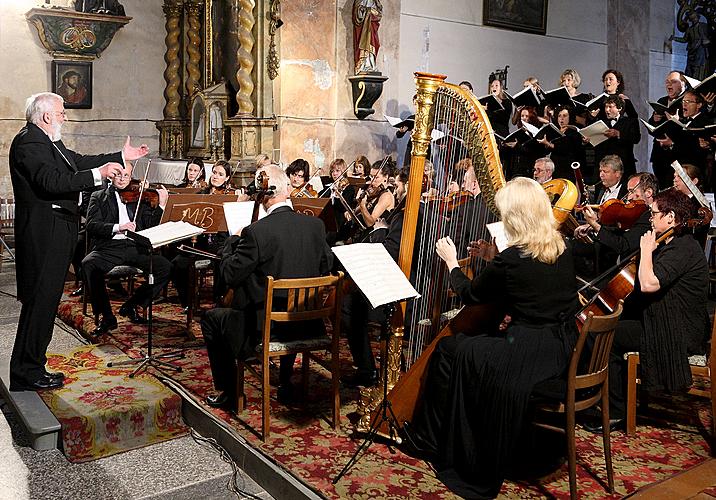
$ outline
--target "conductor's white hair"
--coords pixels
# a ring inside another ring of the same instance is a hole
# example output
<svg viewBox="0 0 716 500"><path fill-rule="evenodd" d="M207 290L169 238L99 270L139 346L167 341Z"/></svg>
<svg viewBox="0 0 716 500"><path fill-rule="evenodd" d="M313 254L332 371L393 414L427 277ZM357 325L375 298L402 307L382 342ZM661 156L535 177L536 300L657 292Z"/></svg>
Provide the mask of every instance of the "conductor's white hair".
<svg viewBox="0 0 716 500"><path fill-rule="evenodd" d="M42 121L42 116L47 112L52 112L53 105L58 101L64 104L64 100L61 95L49 92L42 92L31 96L26 100L25 114L26 120L37 125Z"/></svg>

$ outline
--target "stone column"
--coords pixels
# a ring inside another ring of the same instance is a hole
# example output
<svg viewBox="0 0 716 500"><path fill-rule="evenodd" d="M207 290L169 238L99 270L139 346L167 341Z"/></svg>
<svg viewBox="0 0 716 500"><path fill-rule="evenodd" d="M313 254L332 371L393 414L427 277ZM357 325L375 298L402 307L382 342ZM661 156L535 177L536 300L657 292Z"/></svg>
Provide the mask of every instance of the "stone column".
<svg viewBox="0 0 716 500"><path fill-rule="evenodd" d="M183 0L165 0L163 8L166 18L166 35L165 40L166 48L165 57L166 67L164 72L165 86L164 95L166 103L163 112L164 119L156 124L160 132L160 155L164 158L181 158L183 154L185 141L184 139L183 122L180 112L181 97L179 91L181 84L181 66L179 57L181 30L181 20L183 5Z"/></svg>
<svg viewBox="0 0 716 500"><path fill-rule="evenodd" d="M645 118L651 114L644 104L649 99L649 73L650 59L649 55L650 25L650 0L608 0L607 36L608 42L608 66L623 73L626 86L625 93L632 101L640 116ZM639 144L635 146L634 153L637 160L637 171L649 170L648 150L649 136L642 130L642 139Z"/></svg>

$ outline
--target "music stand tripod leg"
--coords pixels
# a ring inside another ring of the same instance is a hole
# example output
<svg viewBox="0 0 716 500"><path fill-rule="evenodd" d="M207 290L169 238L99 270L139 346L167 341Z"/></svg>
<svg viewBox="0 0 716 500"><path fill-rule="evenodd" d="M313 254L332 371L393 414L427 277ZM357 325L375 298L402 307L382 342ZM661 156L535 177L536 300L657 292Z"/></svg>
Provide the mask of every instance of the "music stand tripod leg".
<svg viewBox="0 0 716 500"><path fill-rule="evenodd" d="M388 372L387 343L389 339L390 331L390 321L393 315L397 303L391 303L386 309L386 318L382 325L381 332L381 340L387 348L384 349L385 353L381 358L381 373L383 385L382 401L379 407L380 411L379 415L375 418L366 436L360 445L343 468L333 480L331 484L336 484L358 461L363 450L367 450L374 441L382 424L387 421L389 428L389 434L390 438L389 442L395 440L399 445L401 441L398 434L401 428L393 411L392 406L388 398ZM388 443L389 452L394 453L392 447Z"/></svg>
<svg viewBox="0 0 716 500"><path fill-rule="evenodd" d="M153 296L149 303L147 311L148 319L147 325L148 331L147 353L143 357L130 359L117 362L108 362L107 367L112 367L140 363L128 377L132 378L141 371L149 366L154 366L155 368L164 367L179 372L183 371L181 367L171 364L165 361L160 360L164 358L183 358L185 353L178 351L156 355L152 355L153 341ZM150 288L154 286L153 263L153 249L150 248L149 268L147 277Z"/></svg>

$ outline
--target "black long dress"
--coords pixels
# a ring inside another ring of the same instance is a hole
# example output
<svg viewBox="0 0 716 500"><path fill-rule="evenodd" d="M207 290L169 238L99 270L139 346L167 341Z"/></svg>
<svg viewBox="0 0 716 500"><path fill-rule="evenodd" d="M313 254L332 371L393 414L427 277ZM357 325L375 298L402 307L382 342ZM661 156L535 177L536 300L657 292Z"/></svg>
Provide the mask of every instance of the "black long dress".
<svg viewBox="0 0 716 500"><path fill-rule="evenodd" d="M451 271L451 283L465 303L493 303L513 318L505 332L487 331L477 336L460 334L440 340L430 363L425 397L419 408L413 425L419 440L437 453L435 465L439 478L453 491L466 498L494 497L498 494L522 431L530 395L535 383L564 374L576 336L576 327L573 316L577 306L576 282L571 249L567 248L554 264L548 265L521 255L517 248L508 248L495 257L471 283L459 269Z"/></svg>

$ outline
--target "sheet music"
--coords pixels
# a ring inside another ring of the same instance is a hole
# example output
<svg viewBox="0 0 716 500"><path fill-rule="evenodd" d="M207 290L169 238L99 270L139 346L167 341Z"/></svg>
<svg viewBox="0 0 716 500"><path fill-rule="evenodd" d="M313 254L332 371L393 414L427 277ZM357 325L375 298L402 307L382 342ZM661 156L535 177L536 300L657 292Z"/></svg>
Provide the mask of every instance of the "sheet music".
<svg viewBox="0 0 716 500"><path fill-rule="evenodd" d="M153 248L157 248L167 244L196 236L204 232L202 228L195 226L184 221L171 221L140 231L136 233L150 240Z"/></svg>
<svg viewBox="0 0 716 500"><path fill-rule="evenodd" d="M494 238L498 251L501 252L508 247L508 238L502 221L498 221L496 222L487 224L486 226L492 237Z"/></svg>
<svg viewBox="0 0 716 500"><path fill-rule="evenodd" d="M715 198L714 193L704 193L704 195L709 204L709 208L711 209L712 213L716 213L716 202ZM716 227L716 217L713 217L710 223L710 227ZM708 253L707 256L709 255Z"/></svg>
<svg viewBox="0 0 716 500"><path fill-rule="evenodd" d="M588 139L592 146L597 146L609 138L603 133L610 128L601 120L600 120L586 127L579 129L579 133L584 137Z"/></svg>
<svg viewBox="0 0 716 500"><path fill-rule="evenodd" d="M234 235L238 234L239 230L251 224L254 205L254 201L244 201L242 202L223 202L223 208L224 214L229 234Z"/></svg>
<svg viewBox="0 0 716 500"><path fill-rule="evenodd" d="M697 200L702 207L709 207L709 204L707 200L685 171L681 165L678 161L674 161L671 165L674 169L683 182Z"/></svg>
<svg viewBox="0 0 716 500"><path fill-rule="evenodd" d="M358 243L331 248L334 253L358 287L366 297L373 308L386 304L410 298L415 298L420 296L381 243Z"/></svg>

